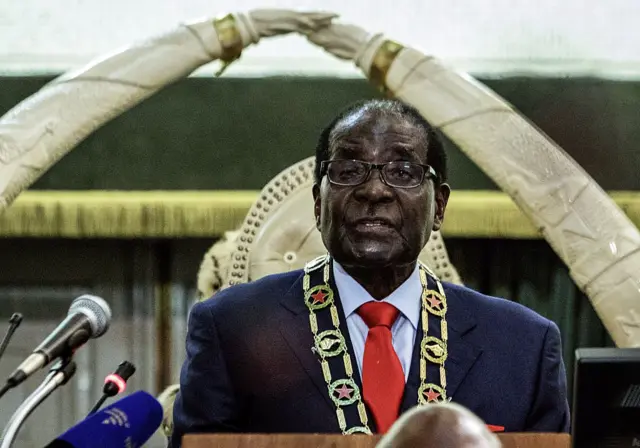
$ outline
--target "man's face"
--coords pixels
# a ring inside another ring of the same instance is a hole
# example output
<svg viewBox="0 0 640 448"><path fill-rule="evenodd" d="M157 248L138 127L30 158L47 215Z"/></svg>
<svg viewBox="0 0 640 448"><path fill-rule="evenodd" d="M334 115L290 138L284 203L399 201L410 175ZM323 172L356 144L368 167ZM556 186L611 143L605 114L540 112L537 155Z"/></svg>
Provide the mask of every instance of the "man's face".
<svg viewBox="0 0 640 448"><path fill-rule="evenodd" d="M440 228L449 194L449 187L445 183L436 189L432 180L426 175L422 184L414 188L403 189L388 186L382 180L380 171L373 169L365 183L354 186L331 185L325 173L320 184L313 187L316 223L328 252L343 266L379 267L411 263L415 261L428 240L431 232ZM427 140L424 130L407 119L381 113L362 112L348 116L337 124L329 137L329 160L352 159L379 164L394 161L408 161L426 165Z"/></svg>

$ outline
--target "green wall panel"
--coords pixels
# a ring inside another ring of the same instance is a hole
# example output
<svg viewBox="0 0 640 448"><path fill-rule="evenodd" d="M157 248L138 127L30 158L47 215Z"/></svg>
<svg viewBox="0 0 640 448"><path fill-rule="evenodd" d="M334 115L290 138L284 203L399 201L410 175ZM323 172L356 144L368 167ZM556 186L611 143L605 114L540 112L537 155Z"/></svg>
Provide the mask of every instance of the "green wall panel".
<svg viewBox="0 0 640 448"><path fill-rule="evenodd" d="M33 188L42 189L259 189L274 175L290 164L313 154L316 139L322 127L343 107L356 100L379 96L365 80L323 78L273 77L256 79L208 78L188 78L171 86L99 129L40 179ZM640 140L640 82L618 82L593 79L520 77L484 81L519 109L566 149L605 189L630 190L640 189L640 158L638 147ZM495 185L463 154L453 145L449 144L451 184L458 189L494 189ZM35 77L13 78L0 76L0 114L5 112L48 82L51 78Z"/></svg>

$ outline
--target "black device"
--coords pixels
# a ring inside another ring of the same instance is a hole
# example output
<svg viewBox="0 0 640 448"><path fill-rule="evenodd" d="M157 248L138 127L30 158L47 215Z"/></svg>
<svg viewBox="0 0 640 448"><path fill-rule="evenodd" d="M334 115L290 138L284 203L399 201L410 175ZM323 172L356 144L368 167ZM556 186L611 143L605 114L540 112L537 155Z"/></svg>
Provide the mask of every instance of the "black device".
<svg viewBox="0 0 640 448"><path fill-rule="evenodd" d="M126 388L126 383L131 376L135 373L135 367L130 361L122 361L114 373L107 375L104 383L102 396L90 411L88 415L91 415L98 411L107 398L112 397L123 392Z"/></svg>
<svg viewBox="0 0 640 448"><path fill-rule="evenodd" d="M582 348L576 350L573 393L572 420L572 447L577 448L591 448L640 447L640 348L619 349L615 348Z"/></svg>

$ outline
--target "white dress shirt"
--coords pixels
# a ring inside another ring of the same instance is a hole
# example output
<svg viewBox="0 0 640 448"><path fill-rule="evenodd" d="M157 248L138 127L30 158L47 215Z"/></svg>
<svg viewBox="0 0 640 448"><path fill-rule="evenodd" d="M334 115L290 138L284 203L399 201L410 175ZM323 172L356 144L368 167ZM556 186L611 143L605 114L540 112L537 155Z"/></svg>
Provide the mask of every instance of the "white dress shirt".
<svg viewBox="0 0 640 448"><path fill-rule="evenodd" d="M391 329L393 346L402 366L406 382L410 369L415 338L420 318L422 287L417 264L415 269L408 279L387 297L382 300L396 307L400 312L397 319ZM375 300L361 285L351 277L347 273L338 263L333 261L333 273L346 321L349 334L360 374L361 376L365 344L369 328L356 311L363 304Z"/></svg>

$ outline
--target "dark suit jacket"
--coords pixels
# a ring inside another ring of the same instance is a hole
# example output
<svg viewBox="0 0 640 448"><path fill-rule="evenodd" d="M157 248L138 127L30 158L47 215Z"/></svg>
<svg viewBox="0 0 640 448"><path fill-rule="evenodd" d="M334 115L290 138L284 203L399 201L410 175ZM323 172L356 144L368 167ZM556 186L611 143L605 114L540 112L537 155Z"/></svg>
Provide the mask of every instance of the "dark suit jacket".
<svg viewBox="0 0 640 448"><path fill-rule="evenodd" d="M302 270L274 275L223 290L210 299L195 305L190 313L186 346L187 357L181 372L181 389L174 406L174 431L171 446L178 447L183 434L199 432L333 433L340 432L333 403L330 399L317 356L312 352L313 340L302 292ZM556 325L527 308L511 301L486 296L465 287L443 283L448 302L449 354L446 363L448 395L456 402L468 408L488 424L502 426L508 431L569 432L569 411L566 393L566 379L559 331ZM401 412L417 404L417 391L419 387L419 342L416 342ZM349 351L353 354L342 310L338 303L342 328ZM353 376L361 389L360 375L357 371ZM422 330L416 335L416 341L422 340Z"/></svg>

